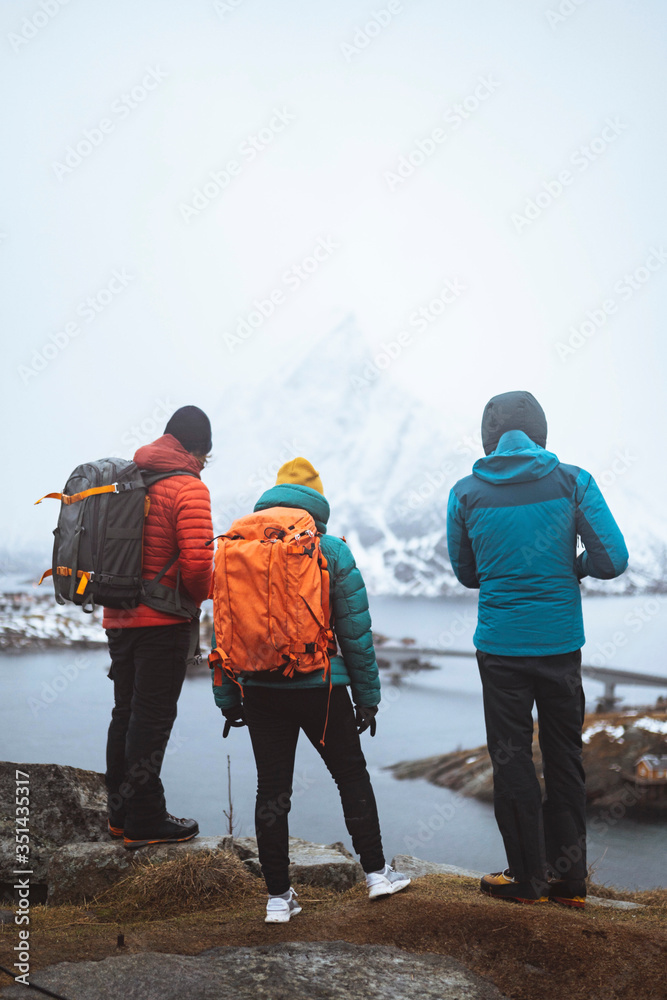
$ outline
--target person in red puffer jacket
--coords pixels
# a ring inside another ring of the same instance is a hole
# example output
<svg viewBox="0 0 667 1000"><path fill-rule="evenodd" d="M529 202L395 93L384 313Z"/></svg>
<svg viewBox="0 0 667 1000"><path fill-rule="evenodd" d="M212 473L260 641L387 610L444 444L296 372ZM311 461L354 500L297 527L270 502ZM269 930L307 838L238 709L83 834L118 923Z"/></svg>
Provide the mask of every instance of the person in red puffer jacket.
<svg viewBox="0 0 667 1000"><path fill-rule="evenodd" d="M103 623L108 638L115 703L108 732L106 781L111 836L124 838L124 847L131 849L155 843L191 840L199 831L196 820L175 818L167 812L160 770L177 710L177 703L185 676L187 659L199 621L180 606L179 593L188 607L199 606L210 594L212 575L212 551L209 543L213 536L210 494L199 476L212 445L210 419L196 406L185 406L173 413L163 436L136 451L134 461L141 470L174 474L149 486L150 507L145 521L142 577L150 582L174 559L160 581L171 599L157 601L160 611L143 603L132 609L105 609Z"/></svg>

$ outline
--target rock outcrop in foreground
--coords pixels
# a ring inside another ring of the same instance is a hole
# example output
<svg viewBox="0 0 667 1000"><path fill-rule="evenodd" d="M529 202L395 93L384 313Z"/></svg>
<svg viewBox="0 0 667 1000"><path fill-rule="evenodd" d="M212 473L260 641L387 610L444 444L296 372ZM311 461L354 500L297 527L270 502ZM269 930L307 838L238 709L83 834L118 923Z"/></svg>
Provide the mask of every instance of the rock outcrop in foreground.
<svg viewBox="0 0 667 1000"><path fill-rule="evenodd" d="M46 876L48 902L53 904L74 903L91 900L133 872L137 866L147 861L158 863L186 854L211 853L221 851L235 854L256 877L262 878L255 838L209 837L199 836L186 843L147 847L136 852L129 852L118 842L96 843L77 843L61 847L52 854ZM292 882L344 891L365 877L361 867L341 844L323 845L311 843L297 838L290 838L290 878Z"/></svg>
<svg viewBox="0 0 667 1000"><path fill-rule="evenodd" d="M103 776L96 772L56 764L24 764L0 761L0 894L15 881L16 825L15 779L17 770L30 774L30 866L33 872L32 880L35 885L46 885L48 866L53 853L63 845L108 841L106 806L106 792Z"/></svg>
<svg viewBox="0 0 667 1000"><path fill-rule="evenodd" d="M0 894L10 895L15 878L15 774L17 770L30 774L30 793L31 881L33 902L48 901L55 904L89 901L131 873L138 863L166 861L183 853L226 851L235 854L255 876L261 877L255 838L199 837L185 844L153 846L134 852L127 852L121 843L110 838L107 828L106 795L103 776L99 773L60 765L0 762ZM321 845L290 837L290 877L294 882L344 891L364 878L363 869L342 844Z"/></svg>
<svg viewBox="0 0 667 1000"><path fill-rule="evenodd" d="M140 997L144 1000L207 1000L214 997L229 997L238 1000L274 1000L278 997L288 997L292 1000L348 1000L355 997L372 997L377 1000L504 1000L503 995L488 981L466 969L462 964L447 956L432 954L415 954L389 946L352 944L342 941L264 945L259 947L213 948L197 956L145 953L108 958L100 962L63 963L39 971L34 978L36 982L61 995L96 1000L115 1000L123 996ZM26 988L13 986L2 994L8 998L23 997Z"/></svg>

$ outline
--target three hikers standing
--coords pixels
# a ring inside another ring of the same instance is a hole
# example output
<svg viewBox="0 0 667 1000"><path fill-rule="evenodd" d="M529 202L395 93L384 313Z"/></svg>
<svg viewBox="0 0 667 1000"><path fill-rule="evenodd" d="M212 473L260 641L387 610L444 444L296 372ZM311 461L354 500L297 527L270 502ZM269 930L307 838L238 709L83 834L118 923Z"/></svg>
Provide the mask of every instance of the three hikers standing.
<svg viewBox="0 0 667 1000"><path fill-rule="evenodd" d="M209 492L199 477L211 447L211 422L197 406L186 406L174 413L160 439L138 450L132 463L108 458L76 468L63 492L46 495L61 500L51 574L58 602L104 607L115 701L107 742L108 830L129 848L193 838L198 832L198 823L168 814L160 773L198 623L200 604L213 592L216 629L211 657L215 700L229 725L248 725L258 773L255 819L260 862L269 892L267 922L284 922L301 909L289 884L288 822L296 746L301 729L316 748L338 786L347 827L365 872L371 898L393 894L411 881L385 864L375 798L358 735L368 728L373 736L380 689L364 581L344 540L327 535L329 508L318 473L303 457L284 464L275 486L260 497L253 514L236 521L220 542L213 576L210 545L213 535ZM585 905L586 851L585 781L582 759L583 692L580 650L584 642L580 581L587 576L610 580L626 570L628 556L624 540L591 474L546 450L547 422L541 406L529 392L508 392L492 398L483 413L482 438L485 454L451 490L447 516L448 553L461 584L479 590L478 623L474 638L483 692L488 749L493 762L495 815L505 846L508 868L481 878L481 889L491 896L528 903L550 899L572 906ZM545 790L543 798L532 759L534 707L537 711Z"/></svg>

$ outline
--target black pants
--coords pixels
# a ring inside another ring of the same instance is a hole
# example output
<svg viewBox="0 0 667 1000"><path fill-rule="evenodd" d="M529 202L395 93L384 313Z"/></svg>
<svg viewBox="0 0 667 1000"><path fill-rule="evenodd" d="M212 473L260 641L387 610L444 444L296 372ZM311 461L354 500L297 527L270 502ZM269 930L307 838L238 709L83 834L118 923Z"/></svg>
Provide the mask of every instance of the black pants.
<svg viewBox="0 0 667 1000"><path fill-rule="evenodd" d="M289 890L288 814L290 810L295 756L299 733L301 729L320 754L338 787L347 829L365 872L381 870L385 864L375 799L356 727L353 707L346 687L333 687L324 748L320 745L326 714L328 690L322 688L285 691L278 689L246 685L244 692L244 708L258 773L255 819L259 859L269 893L276 896Z"/></svg>
<svg viewBox="0 0 667 1000"><path fill-rule="evenodd" d="M584 695L581 680L581 650L565 654L539 657L505 657L478 651L477 656L482 683L488 748L494 767L494 804L496 820L503 838L510 870L520 880L542 879L549 868L564 878L577 879L586 877L585 777L582 761L582 729L584 714ZM533 724L532 711L534 703L537 709L545 788L544 802L532 760Z"/></svg>
<svg viewBox="0 0 667 1000"><path fill-rule="evenodd" d="M109 675L114 683L115 704L108 732L106 783L111 813L126 829L139 835L150 832L150 827L163 820L166 814L165 798L160 773L165 752L177 711L177 703L185 676L191 631L190 623L106 630L112 664Z"/></svg>

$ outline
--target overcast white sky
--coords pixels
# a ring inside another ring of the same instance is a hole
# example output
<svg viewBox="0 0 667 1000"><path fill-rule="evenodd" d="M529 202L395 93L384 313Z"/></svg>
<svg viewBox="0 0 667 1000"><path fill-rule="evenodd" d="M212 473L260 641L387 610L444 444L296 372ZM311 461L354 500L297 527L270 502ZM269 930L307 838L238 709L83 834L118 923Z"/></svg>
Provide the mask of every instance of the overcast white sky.
<svg viewBox="0 0 667 1000"><path fill-rule="evenodd" d="M510 388L530 388L548 411L552 445L564 460L603 469L620 449L635 449L627 482L645 497L664 490L665 358L664 320L667 292L666 112L667 5L661 0L394 0L377 3L250 0L113 0L17 0L4 0L0 10L1 84L5 96L0 253L3 279L3 463L12 485L0 495L0 543L24 541L54 521L54 509L32 508L32 499L61 484L77 462L123 450L129 429L163 406L194 402L217 413L231 383L253 398L269 375L350 312L374 355L406 329L413 335L385 375L433 406L433 418L457 435L477 423L487 397ZM251 338L231 352L225 337L271 292L279 302ZM408 318L439 295L449 280L465 290L421 331ZM557 351L590 312L605 323L564 359ZM226 188L193 196L232 160L238 165ZM214 451L224 457L224 435L234 433L234 412L225 426L214 426ZM319 243L321 258L313 273L294 271ZM540 194L532 222L516 220ZM98 314L85 307L87 297L97 298Z"/></svg>

